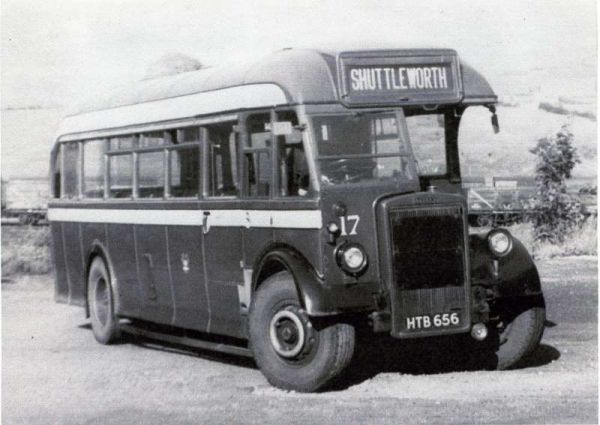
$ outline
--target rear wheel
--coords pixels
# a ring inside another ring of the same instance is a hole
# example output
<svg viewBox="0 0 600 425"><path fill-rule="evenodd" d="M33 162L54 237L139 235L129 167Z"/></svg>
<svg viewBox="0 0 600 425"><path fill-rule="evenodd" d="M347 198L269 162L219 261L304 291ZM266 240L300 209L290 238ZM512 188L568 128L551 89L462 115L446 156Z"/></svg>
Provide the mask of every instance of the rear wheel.
<svg viewBox="0 0 600 425"><path fill-rule="evenodd" d="M348 324L340 323L318 326L313 323L300 304L292 275L288 272L280 272L270 277L262 283L256 293L250 310L249 321L249 329L251 348L258 366L271 384L283 389L304 392L311 392L322 388L333 381L348 364L354 352L355 334L354 327Z"/></svg>
<svg viewBox="0 0 600 425"><path fill-rule="evenodd" d="M537 348L543 334L545 318L545 307L542 299L537 301L517 302L511 304L505 303L500 313L500 317L501 321L498 328L498 340L499 346L496 352L497 362L497 369L501 370L510 368L516 366Z"/></svg>
<svg viewBox="0 0 600 425"><path fill-rule="evenodd" d="M120 336L120 331L118 325L118 320L115 314L113 293L110 282L110 277L106 265L101 257L95 257L91 264L88 276L87 297L92 328L95 339L102 344L109 344L117 340Z"/></svg>

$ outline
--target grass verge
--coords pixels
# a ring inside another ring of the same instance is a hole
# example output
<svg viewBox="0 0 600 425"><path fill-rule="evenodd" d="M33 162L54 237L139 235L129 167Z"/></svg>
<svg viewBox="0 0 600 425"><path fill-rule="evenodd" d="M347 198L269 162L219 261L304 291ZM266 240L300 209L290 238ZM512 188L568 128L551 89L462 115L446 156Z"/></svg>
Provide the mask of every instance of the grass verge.
<svg viewBox="0 0 600 425"><path fill-rule="evenodd" d="M555 257L561 257L587 255L597 255L597 219L590 216L581 227L570 234L562 244L555 245L548 243L544 243L536 242L533 237L533 226L529 223L525 223L511 226L507 228L513 235L523 243L535 259L547 259Z"/></svg>
<svg viewBox="0 0 600 425"><path fill-rule="evenodd" d="M1 233L1 241L2 277L18 274L44 274L49 273L51 269L50 244L50 228L45 226L41 227L17 226L2 226Z"/></svg>

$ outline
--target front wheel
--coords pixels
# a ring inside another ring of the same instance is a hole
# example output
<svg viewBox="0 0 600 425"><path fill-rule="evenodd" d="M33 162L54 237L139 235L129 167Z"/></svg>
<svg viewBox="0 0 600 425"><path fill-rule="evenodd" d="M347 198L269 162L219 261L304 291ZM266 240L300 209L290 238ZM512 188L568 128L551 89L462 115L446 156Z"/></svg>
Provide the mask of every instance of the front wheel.
<svg viewBox="0 0 600 425"><path fill-rule="evenodd" d="M317 328L300 305L293 278L289 272L280 272L270 277L261 284L256 293L249 314L249 332L251 348L258 366L271 384L282 389L303 392L312 392L322 388L333 381L349 363L354 352L355 336L354 327L348 324L338 323Z"/></svg>
<svg viewBox="0 0 600 425"><path fill-rule="evenodd" d="M543 334L545 319L545 308L543 300L529 301L522 301L518 300L513 303L503 303L500 312L500 321L498 329L498 340L499 346L496 352L497 362L497 369L502 370L516 366L537 348Z"/></svg>
<svg viewBox="0 0 600 425"><path fill-rule="evenodd" d="M115 314L113 293L110 282L110 277L106 265L101 257L95 257L92 262L88 273L87 296L91 323L94 336L97 341L103 344L109 344L117 340L120 336L120 330L118 326L118 319Z"/></svg>

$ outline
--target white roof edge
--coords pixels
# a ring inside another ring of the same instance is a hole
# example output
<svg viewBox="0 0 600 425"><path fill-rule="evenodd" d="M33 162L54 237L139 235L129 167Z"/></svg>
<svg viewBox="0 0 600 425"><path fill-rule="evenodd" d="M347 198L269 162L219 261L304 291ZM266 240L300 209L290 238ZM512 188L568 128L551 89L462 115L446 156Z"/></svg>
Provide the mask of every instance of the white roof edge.
<svg viewBox="0 0 600 425"><path fill-rule="evenodd" d="M67 117L60 123L58 131L54 140L66 134L88 132L100 130L187 118L202 115L241 109L274 106L288 103L287 96L278 85L269 83L238 86L153 101L103 110L88 112Z"/></svg>

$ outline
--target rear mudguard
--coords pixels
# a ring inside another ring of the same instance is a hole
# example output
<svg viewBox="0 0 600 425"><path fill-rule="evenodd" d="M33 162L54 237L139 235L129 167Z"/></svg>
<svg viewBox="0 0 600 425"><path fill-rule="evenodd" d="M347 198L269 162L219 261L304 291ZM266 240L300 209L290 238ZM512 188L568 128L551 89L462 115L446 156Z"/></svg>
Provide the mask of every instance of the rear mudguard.
<svg viewBox="0 0 600 425"><path fill-rule="evenodd" d="M513 248L509 254L497 259L493 256L488 247L487 234L475 234L470 236L470 250L472 285L481 285L492 289L495 298L504 298L520 296L529 296L542 295L541 283L537 269L529 253L521 242L513 237Z"/></svg>
<svg viewBox="0 0 600 425"><path fill-rule="evenodd" d="M316 272L310 263L299 252L287 247L277 247L264 255L254 270L252 286L254 292L263 280L274 272L284 270L289 271L294 278L301 304L308 314L312 316L327 316L339 314L350 311L356 311L372 309L374 301L370 287L362 285L347 286L339 285L327 285L324 281Z"/></svg>
<svg viewBox="0 0 600 425"><path fill-rule="evenodd" d="M103 243L97 240L94 240L85 255L86 261L84 273L85 314L86 319L90 314L87 295L88 274L91 263L95 256L100 256L104 261L110 277L110 283L113 295L114 293L113 300L115 311L118 315L121 310L118 293L117 279L114 273L114 269L113 264L106 248Z"/></svg>

